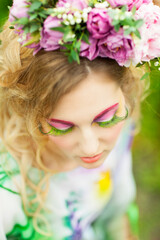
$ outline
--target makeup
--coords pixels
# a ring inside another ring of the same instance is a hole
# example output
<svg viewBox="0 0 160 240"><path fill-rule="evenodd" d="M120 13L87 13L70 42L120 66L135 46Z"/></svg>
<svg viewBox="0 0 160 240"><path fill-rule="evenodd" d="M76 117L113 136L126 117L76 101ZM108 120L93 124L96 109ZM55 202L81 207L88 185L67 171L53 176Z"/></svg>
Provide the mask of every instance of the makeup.
<svg viewBox="0 0 160 240"><path fill-rule="evenodd" d="M101 157L103 152L99 154L92 157L80 157L83 162L88 163L93 163L98 161Z"/></svg>
<svg viewBox="0 0 160 240"><path fill-rule="evenodd" d="M105 118L105 121L107 117L108 119L112 117L110 116L113 116L116 111L118 110L119 104L120 103L117 103L104 110L100 113L94 118L93 122L99 122L104 120Z"/></svg>
<svg viewBox="0 0 160 240"><path fill-rule="evenodd" d="M71 127L73 127L74 124L71 122L62 120L54 119L48 119L47 122L54 127L60 129L61 130L65 130Z"/></svg>
<svg viewBox="0 0 160 240"><path fill-rule="evenodd" d="M125 120L128 116L128 111L127 107L125 107L126 111L126 112L125 116L121 117L118 117L115 113L111 120L107 121L103 121L99 122L97 120L97 124L101 127L104 127L105 128L113 126L121 121Z"/></svg>

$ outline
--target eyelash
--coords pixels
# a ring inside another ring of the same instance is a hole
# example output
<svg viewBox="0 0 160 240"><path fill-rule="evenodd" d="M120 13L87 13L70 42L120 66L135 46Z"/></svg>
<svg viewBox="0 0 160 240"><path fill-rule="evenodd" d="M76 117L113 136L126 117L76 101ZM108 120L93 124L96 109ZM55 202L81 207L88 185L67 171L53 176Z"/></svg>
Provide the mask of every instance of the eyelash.
<svg viewBox="0 0 160 240"><path fill-rule="evenodd" d="M120 117L116 116L116 112L113 117L110 121L102 122L97 122L97 123L100 127L104 127L105 128L110 127L118 123L123 120L125 120L128 116L128 110L126 106L126 115L124 117Z"/></svg>
<svg viewBox="0 0 160 240"><path fill-rule="evenodd" d="M100 127L107 128L112 126L120 122L120 121L125 120L128 116L128 110L126 106L126 115L124 117L120 117L116 116L116 112L110 121L102 122L96 122ZM69 128L66 130L60 130L49 124L52 128L51 129L47 134L53 135L55 136L59 136L64 135L72 131L74 127L74 126Z"/></svg>

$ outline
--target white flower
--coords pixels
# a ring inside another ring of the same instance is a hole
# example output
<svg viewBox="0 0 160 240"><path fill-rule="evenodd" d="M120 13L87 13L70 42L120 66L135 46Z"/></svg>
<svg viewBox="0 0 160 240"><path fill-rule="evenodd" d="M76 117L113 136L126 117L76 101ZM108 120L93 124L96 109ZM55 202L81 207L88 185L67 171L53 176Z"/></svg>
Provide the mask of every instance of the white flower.
<svg viewBox="0 0 160 240"><path fill-rule="evenodd" d="M66 8L70 8L71 4L70 6L70 3L66 3L65 6Z"/></svg>
<svg viewBox="0 0 160 240"><path fill-rule="evenodd" d="M67 19L67 14L63 14L62 17L64 20Z"/></svg>
<svg viewBox="0 0 160 240"><path fill-rule="evenodd" d="M73 20L73 15L72 14L68 14L67 18L68 18L69 21Z"/></svg>
<svg viewBox="0 0 160 240"><path fill-rule="evenodd" d="M65 25L69 25L70 24L67 20L63 22Z"/></svg>
<svg viewBox="0 0 160 240"><path fill-rule="evenodd" d="M74 25L75 24L75 20L73 18L70 22L71 25Z"/></svg>
<svg viewBox="0 0 160 240"><path fill-rule="evenodd" d="M81 18L77 18L76 21L76 23L81 23L82 19Z"/></svg>
<svg viewBox="0 0 160 240"><path fill-rule="evenodd" d="M88 16L88 14L87 13L83 13L82 16L83 18L87 18Z"/></svg>
<svg viewBox="0 0 160 240"><path fill-rule="evenodd" d="M125 17L129 18L133 15L132 12L125 12Z"/></svg>
<svg viewBox="0 0 160 240"><path fill-rule="evenodd" d="M62 16L61 14L57 14L59 15L57 16L59 19L63 17Z"/></svg>
<svg viewBox="0 0 160 240"><path fill-rule="evenodd" d="M123 16L122 14L120 17L120 21L121 19L123 21L125 18L124 14Z"/></svg>
<svg viewBox="0 0 160 240"><path fill-rule="evenodd" d="M61 7L57 8L58 12L62 13L63 11L64 13L65 9L64 7Z"/></svg>
<svg viewBox="0 0 160 240"><path fill-rule="evenodd" d="M106 2L102 2L104 3L96 3L95 6L97 8L105 8L109 6L110 5Z"/></svg>
<svg viewBox="0 0 160 240"><path fill-rule="evenodd" d="M80 12L76 11L74 14L75 17L80 18L81 18L81 16Z"/></svg>
<svg viewBox="0 0 160 240"><path fill-rule="evenodd" d="M159 62L155 62L154 64L156 67L159 66Z"/></svg>

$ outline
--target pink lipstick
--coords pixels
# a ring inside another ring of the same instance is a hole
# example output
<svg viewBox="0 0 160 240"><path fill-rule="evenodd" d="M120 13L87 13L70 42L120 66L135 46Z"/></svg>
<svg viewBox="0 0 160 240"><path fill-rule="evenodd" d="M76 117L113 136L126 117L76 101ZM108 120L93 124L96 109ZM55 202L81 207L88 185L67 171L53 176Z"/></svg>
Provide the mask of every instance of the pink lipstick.
<svg viewBox="0 0 160 240"><path fill-rule="evenodd" d="M101 158L102 154L102 153L99 154L92 157L80 157L82 160L83 161L86 163L92 163L97 161Z"/></svg>

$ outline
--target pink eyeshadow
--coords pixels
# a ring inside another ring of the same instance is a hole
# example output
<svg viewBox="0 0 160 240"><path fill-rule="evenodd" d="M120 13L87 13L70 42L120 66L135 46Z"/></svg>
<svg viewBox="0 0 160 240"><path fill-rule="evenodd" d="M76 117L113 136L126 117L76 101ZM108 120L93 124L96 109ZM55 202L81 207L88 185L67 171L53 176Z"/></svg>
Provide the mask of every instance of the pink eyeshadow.
<svg viewBox="0 0 160 240"><path fill-rule="evenodd" d="M105 110L98 115L94 120L94 122L107 121L109 121L114 115L118 108L119 104L120 103L118 103L114 105Z"/></svg>
<svg viewBox="0 0 160 240"><path fill-rule="evenodd" d="M105 121L108 121L112 119L116 111L117 110L111 110L111 111L106 113L101 117L97 119L95 120L99 122Z"/></svg>
<svg viewBox="0 0 160 240"><path fill-rule="evenodd" d="M47 122L54 127L60 130L64 130L68 129L74 125L62 123L57 121L58 122L54 121L56 122L48 120Z"/></svg>

